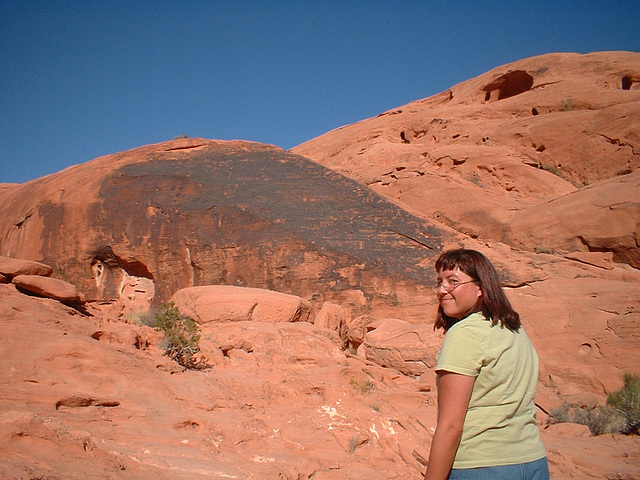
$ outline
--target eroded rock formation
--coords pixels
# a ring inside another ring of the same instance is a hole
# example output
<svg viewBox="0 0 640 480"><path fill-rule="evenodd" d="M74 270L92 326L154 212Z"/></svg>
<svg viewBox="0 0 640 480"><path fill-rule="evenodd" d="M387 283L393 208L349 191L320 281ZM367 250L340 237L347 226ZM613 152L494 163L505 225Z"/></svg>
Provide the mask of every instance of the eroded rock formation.
<svg viewBox="0 0 640 480"><path fill-rule="evenodd" d="M326 133L291 150L370 186L374 190L414 210L475 238L502 242L528 251L553 250L562 253L585 251L607 251L613 253L615 261L640 268L638 171L640 167L640 95L636 82L640 74L640 54L628 52L597 52L589 54L552 54L529 58L493 69L485 74L459 84L436 96L413 102L375 117Z"/></svg>
<svg viewBox="0 0 640 480"><path fill-rule="evenodd" d="M454 241L460 236L423 217L409 213L357 183L312 162L275 147L247 142L222 142L193 139L183 139L103 157L0 193L0 206L5 213L0 220L0 251L15 257L40 259L62 272L92 300L120 299L126 310L144 309L169 299L180 288L202 285L231 285L264 288L306 297L319 309L324 301L335 300L362 311L396 304L397 289L417 294L430 279L430 262L446 243Z"/></svg>

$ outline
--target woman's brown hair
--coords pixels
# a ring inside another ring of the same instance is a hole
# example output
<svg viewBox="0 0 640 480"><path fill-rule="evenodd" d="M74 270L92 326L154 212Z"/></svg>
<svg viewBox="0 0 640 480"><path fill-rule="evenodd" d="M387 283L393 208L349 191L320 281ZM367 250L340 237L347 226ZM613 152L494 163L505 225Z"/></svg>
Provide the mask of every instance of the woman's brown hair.
<svg viewBox="0 0 640 480"><path fill-rule="evenodd" d="M521 324L519 315L512 307L501 285L497 271L487 257L478 251L465 249L457 249L444 252L437 260L435 266L436 272L459 269L478 283L482 293L482 302L481 309L484 316L491 321L492 326L498 323L512 331L517 332ZM442 307L439 307L434 329L443 328L446 332L458 319L450 317L444 314Z"/></svg>

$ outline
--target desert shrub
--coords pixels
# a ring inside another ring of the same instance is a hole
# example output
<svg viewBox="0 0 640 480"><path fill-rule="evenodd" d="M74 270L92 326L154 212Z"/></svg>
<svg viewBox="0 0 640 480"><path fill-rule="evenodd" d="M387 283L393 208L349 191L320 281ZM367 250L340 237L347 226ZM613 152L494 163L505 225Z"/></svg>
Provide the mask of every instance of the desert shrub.
<svg viewBox="0 0 640 480"><path fill-rule="evenodd" d="M588 426L592 435L600 435L610 433L638 434L640 427L640 378L627 373L624 376L624 386L621 390L609 394L606 405L592 407L582 407L566 403L550 412L548 422L550 424L571 422Z"/></svg>
<svg viewBox="0 0 640 480"><path fill-rule="evenodd" d="M574 107L574 100L569 98L561 101L560 106L560 110L564 112L568 111L572 111Z"/></svg>
<svg viewBox="0 0 640 480"><path fill-rule="evenodd" d="M616 410L608 405L592 407L582 407L575 405L565 403L560 407L551 411L548 420L548 424L567 423L575 423L588 426L591 434L595 436L610 433L621 433L624 427L624 420L621 414Z"/></svg>
<svg viewBox="0 0 640 480"><path fill-rule="evenodd" d="M572 423L573 417L571 411L572 407L569 403L563 402L561 406L551 410L549 413L547 420L547 424L550 425L562 423Z"/></svg>
<svg viewBox="0 0 640 480"><path fill-rule="evenodd" d="M204 358L196 359L195 355L200 351L199 344L200 336L198 333L198 324L192 319L182 314L173 302L162 304L156 312L140 318L141 322L163 332L164 338L162 346L165 351L165 355L171 358L183 367L191 369L202 369L210 367Z"/></svg>
<svg viewBox="0 0 640 480"><path fill-rule="evenodd" d="M623 415L626 423L624 433L640 434L640 378L629 373L625 373L624 378L624 385L622 389L616 392L609 394L607 401L608 405L615 409Z"/></svg>
<svg viewBox="0 0 640 480"><path fill-rule="evenodd" d="M545 164L541 166L542 169L557 176L558 176L562 177L558 168L555 164Z"/></svg>
<svg viewBox="0 0 640 480"><path fill-rule="evenodd" d="M608 405L589 408L575 409L575 423L583 424L588 426L592 435L596 436L611 433L621 433L624 429L624 419L620 412Z"/></svg>
<svg viewBox="0 0 640 480"><path fill-rule="evenodd" d="M355 434L357 435L352 436L349 441L349 453L354 453L360 443L360 439L359 435Z"/></svg>
<svg viewBox="0 0 640 480"><path fill-rule="evenodd" d="M477 172L473 172L470 176L469 179L470 182L482 188L484 188L486 187L482 184L481 179Z"/></svg>
<svg viewBox="0 0 640 480"><path fill-rule="evenodd" d="M356 390L363 395L370 395L375 389L375 384L369 380L363 381L365 380L359 380L353 377L350 380L350 385Z"/></svg>

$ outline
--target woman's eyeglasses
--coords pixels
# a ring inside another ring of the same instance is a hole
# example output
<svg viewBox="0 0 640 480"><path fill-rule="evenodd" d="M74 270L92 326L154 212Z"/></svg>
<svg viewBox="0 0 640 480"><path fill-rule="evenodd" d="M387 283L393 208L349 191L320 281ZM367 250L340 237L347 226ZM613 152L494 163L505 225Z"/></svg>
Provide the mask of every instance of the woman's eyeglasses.
<svg viewBox="0 0 640 480"><path fill-rule="evenodd" d="M455 289L462 285L470 283L475 283L477 280L469 280L471 281L459 282L455 281L447 282L438 282L432 290L436 293L440 293L440 290L443 289L448 293L452 293Z"/></svg>

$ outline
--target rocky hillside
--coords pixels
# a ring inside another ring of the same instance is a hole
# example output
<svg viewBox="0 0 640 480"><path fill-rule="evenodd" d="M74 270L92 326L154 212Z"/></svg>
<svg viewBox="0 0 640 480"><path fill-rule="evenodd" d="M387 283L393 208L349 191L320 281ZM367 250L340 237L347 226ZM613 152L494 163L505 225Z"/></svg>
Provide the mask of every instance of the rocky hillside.
<svg viewBox="0 0 640 480"><path fill-rule="evenodd" d="M443 249L462 245L484 251L495 263L541 359L538 412L554 478L627 479L640 477L640 441L621 435L591 437L586 427L573 424L546 425L547 414L564 403L588 407L604 403L607 394L621 387L623 372L639 373L640 300L640 53L603 52L586 55L550 54L504 65L437 95L336 130L287 151L251 142L180 139L106 156L24 184L0 186L0 343L5 353L0 361L0 477L26 479L91 478L170 479L418 479L435 425L434 357L442 338L431 328L437 302L432 292L434 260ZM188 369L164 355L168 340L149 324L147 312L170 300L197 322L200 349Z"/></svg>
<svg viewBox="0 0 640 480"><path fill-rule="evenodd" d="M640 240L637 222L639 217L640 117L640 54L625 52L600 52L589 54L548 54L502 66L430 98L419 100L367 120L335 130L291 150L370 186L375 191L473 238L506 243L517 250L559 252L612 252L615 261L640 268Z"/></svg>

